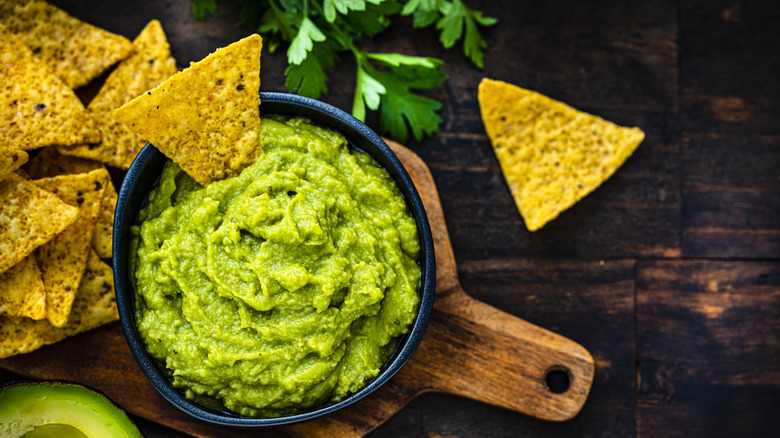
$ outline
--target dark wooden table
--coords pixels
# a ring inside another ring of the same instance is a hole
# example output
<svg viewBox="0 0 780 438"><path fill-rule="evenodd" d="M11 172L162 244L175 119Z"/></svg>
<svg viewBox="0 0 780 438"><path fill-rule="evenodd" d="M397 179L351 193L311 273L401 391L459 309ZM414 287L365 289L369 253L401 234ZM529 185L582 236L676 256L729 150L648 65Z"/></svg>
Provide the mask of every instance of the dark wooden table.
<svg viewBox="0 0 780 438"><path fill-rule="evenodd" d="M459 49L442 50L432 30L413 30L409 19L398 20L383 36L363 43L372 50L440 57L450 80L431 94L444 102L442 133L408 145L429 165L439 189L463 288L475 298L579 342L592 353L598 366L591 394L579 416L566 423L550 423L457 397L432 394L422 396L378 429L371 436L687 437L775 436L780 428L780 59L780 5L775 1L704 0L496 1L465 1L501 21L484 33L489 44L483 71L468 64ZM621 124L640 126L648 136L631 159L603 186L537 233L528 232L515 208L483 128L476 96L478 82L485 76L524 86ZM132 39L149 19L158 18L168 34L174 55L181 67L253 31L236 27L238 9L232 4L220 5L218 16L196 23L187 0L147 1L53 0L71 14ZM348 111L351 107L354 67L348 59L331 74L330 93L323 100ZM283 53L263 53L262 91L283 91L286 62ZM181 434L140 419L139 424L148 437L175 437ZM17 377L2 372L4 382Z"/></svg>

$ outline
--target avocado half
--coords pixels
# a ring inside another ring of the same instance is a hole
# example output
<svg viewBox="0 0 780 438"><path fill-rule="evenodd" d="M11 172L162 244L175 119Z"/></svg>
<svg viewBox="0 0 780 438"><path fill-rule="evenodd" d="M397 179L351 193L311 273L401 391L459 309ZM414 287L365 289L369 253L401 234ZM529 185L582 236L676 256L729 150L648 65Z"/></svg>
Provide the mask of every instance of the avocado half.
<svg viewBox="0 0 780 438"><path fill-rule="evenodd" d="M103 437L142 438L142 435L123 410L114 405L107 397L95 391L80 385L64 382L36 382L13 384L0 388L0 436L7 437L38 438L94 438Z"/></svg>

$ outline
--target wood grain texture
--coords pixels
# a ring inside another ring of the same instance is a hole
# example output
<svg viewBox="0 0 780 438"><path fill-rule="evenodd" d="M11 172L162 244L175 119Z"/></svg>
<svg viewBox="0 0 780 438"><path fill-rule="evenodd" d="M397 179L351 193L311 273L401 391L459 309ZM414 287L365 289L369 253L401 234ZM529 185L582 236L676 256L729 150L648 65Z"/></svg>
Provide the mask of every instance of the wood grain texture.
<svg viewBox="0 0 780 438"><path fill-rule="evenodd" d="M575 342L468 297L460 286L437 191L430 172L419 157L401 145L390 142L421 194L434 238L437 260L437 296L427 332L413 357L396 377L366 399L342 411L312 421L276 429L280 434L301 437L323 436L360 437L374 429L399 411L415 397L424 392L444 392L462 396L551 421L564 421L573 418L580 411L589 393L594 374L594 362L589 352ZM71 380L97 388L132 413L198 437L238 436L241 432L204 424L183 414L157 394L139 370L115 323L108 327L70 340L33 353L0 361L0 367L33 378ZM545 382L547 373L554 369L565 371L569 378L569 388L561 393L552 392Z"/></svg>
<svg viewBox="0 0 780 438"><path fill-rule="evenodd" d="M683 131L681 164L682 214L682 252L687 257L777 258L780 251L780 162L778 121L780 117L780 83L772 78L780 67L780 34L777 24L780 19L780 8L770 2L750 2L686 0L681 3L682 26L680 30L681 47L683 52L681 59L681 123Z"/></svg>
<svg viewBox="0 0 780 438"><path fill-rule="evenodd" d="M639 263L637 269L637 341L642 347L637 356L637 377L638 393L637 436L656 436L658 430L666 431L665 436L673 437L714 435L719 436L744 436L747 429L751 436L774 436L780 426L780 417L761 406L776 406L780 391L780 265L770 262L712 261L648 261Z"/></svg>

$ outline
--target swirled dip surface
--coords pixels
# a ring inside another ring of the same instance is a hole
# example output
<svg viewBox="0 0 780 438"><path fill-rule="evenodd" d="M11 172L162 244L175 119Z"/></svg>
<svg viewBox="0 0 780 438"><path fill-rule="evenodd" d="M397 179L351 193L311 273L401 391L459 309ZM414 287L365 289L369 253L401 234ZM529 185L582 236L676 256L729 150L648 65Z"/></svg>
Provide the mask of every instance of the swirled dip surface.
<svg viewBox="0 0 780 438"><path fill-rule="evenodd" d="M250 416L277 416L340 399L361 388L376 375L395 348L397 338L407 331L417 312L420 271L417 261L420 248L416 226L400 193L388 173L366 154L349 148L343 136L302 119L267 118L263 120L264 155L237 177L200 187L173 163L166 164L159 182L139 216L139 225L133 228L132 267L136 281L136 317L138 330L150 354L167 368L174 386L183 389L188 398L219 400L231 411Z"/></svg>

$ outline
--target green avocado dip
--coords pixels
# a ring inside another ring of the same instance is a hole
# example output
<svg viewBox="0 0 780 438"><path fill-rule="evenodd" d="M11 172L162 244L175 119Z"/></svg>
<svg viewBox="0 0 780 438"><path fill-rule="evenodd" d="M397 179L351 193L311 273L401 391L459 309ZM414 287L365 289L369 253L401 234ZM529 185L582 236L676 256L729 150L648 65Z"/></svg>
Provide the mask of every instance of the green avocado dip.
<svg viewBox="0 0 780 438"><path fill-rule="evenodd" d="M360 389L377 374L417 315L420 269L417 261L420 247L416 225L391 177L368 155L350 148L343 136L302 119L263 118L264 155L236 177L202 187L169 161L133 228L131 269L135 276L137 329L151 355L166 367L174 387L181 388L189 399L221 402L227 409L246 416L280 416L339 400Z"/></svg>

